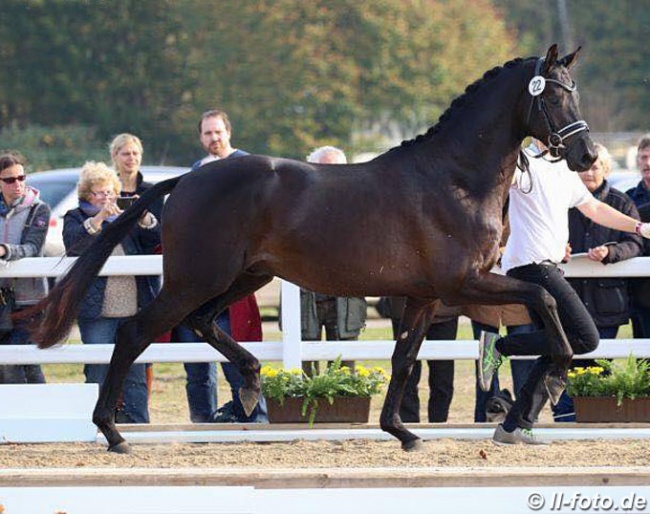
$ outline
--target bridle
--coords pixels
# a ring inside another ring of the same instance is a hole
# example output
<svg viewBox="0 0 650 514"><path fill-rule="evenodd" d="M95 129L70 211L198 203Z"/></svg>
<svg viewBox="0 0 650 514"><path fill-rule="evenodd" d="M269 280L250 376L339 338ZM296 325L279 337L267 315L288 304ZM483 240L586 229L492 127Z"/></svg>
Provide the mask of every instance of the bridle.
<svg viewBox="0 0 650 514"><path fill-rule="evenodd" d="M556 130L547 110L542 93L546 83L553 83L572 93L577 89L575 81L572 80L571 84L567 84L558 80L550 78L546 78L541 75L542 66L545 60L544 58L539 58L536 63L534 75L529 84L529 92L532 97L527 119L528 126L534 105L537 104L537 110L542 116L548 127L550 132L546 146L549 150L540 153L537 157L541 157L548 153L557 161L563 159L559 151L566 148L564 141L570 137L583 131L589 131L589 125L583 120L578 120Z"/></svg>

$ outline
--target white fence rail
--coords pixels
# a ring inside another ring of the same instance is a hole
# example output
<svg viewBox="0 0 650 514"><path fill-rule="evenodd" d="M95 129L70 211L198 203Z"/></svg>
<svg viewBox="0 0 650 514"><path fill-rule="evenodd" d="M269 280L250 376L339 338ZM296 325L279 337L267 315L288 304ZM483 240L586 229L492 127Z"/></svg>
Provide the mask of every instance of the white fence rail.
<svg viewBox="0 0 650 514"><path fill-rule="evenodd" d="M293 284L282 281L282 337L280 341L264 342L243 342L243 346L253 353L262 361L282 361L286 368L300 367L301 361L333 359L339 355L348 360L390 360L395 341L301 342L299 288ZM32 346L0 346L0 364L53 363L108 363L112 352L112 345L66 345L42 351ZM577 259L570 263L562 266L568 277L635 277L650 276L650 257L640 257L607 266L585 259ZM191 362L222 361L226 359L205 343L165 343L151 345L140 358L138 362ZM75 258L29 258L9 263L0 268L0 277L58 276L66 271L73 262ZM162 256L129 256L125 257L110 257L100 275L145 275L160 274L162 269ZM447 359L476 359L478 355L477 342L472 340L456 340L452 341L428 341L424 343L418 358L424 360ZM583 357L624 357L631 353L638 356L650 357L650 340L636 339L603 340L597 351Z"/></svg>

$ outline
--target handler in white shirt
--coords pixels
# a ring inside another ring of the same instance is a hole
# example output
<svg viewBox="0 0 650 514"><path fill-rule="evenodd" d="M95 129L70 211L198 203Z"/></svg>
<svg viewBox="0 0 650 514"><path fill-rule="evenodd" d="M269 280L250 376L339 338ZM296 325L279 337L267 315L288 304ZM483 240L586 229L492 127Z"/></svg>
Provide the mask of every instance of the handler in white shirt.
<svg viewBox="0 0 650 514"><path fill-rule="evenodd" d="M511 231L502 260L502 268L509 276L544 287L556 299L559 319L575 355L593 352L599 344L599 335L593 320L580 299L557 266L565 256L568 239L568 212L573 206L596 223L621 231L635 233L650 239L650 224L641 223L595 198L583 184L577 173L570 171L564 162L551 162L535 156L530 147L526 152L530 160L529 173L517 169L510 192L509 217ZM482 332L480 340L479 376L482 389L488 390L494 373L508 355L540 355L531 369L526 382L504 422L497 427L492 440L497 444L546 444L532 433L532 426L552 392L555 402L562 391L549 390L545 381L550 372L561 375L561 382L565 380L567 370L558 370L551 357L551 348L557 348L557 342L551 344L538 316L531 311L531 317L541 329L529 333L513 334L499 338L496 334Z"/></svg>

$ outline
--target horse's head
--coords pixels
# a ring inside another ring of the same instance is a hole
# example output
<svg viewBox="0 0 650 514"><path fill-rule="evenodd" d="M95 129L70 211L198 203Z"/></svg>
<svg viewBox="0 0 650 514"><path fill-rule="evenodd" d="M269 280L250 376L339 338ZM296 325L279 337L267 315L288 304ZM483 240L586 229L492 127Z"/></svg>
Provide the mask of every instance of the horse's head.
<svg viewBox="0 0 650 514"><path fill-rule="evenodd" d="M578 104L578 94L575 83L568 72L576 62L580 49L558 60L557 45L553 44L549 49L545 58L537 60L534 73L528 85L530 101L527 123L530 134L545 143L553 157L566 159L569 168L574 171L583 171L589 169L597 156L593 143L590 137L587 123L582 120Z"/></svg>

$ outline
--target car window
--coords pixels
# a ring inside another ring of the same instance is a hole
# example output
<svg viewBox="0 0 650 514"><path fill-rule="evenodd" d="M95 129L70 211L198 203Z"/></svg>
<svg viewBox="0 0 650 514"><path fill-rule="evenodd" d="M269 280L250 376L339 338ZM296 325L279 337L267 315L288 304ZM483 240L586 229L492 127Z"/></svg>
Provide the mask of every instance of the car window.
<svg viewBox="0 0 650 514"><path fill-rule="evenodd" d="M40 199L52 208L56 207L75 187L77 183L68 181L64 182L55 181L47 180L49 181L28 180L29 185L35 187L40 193Z"/></svg>

